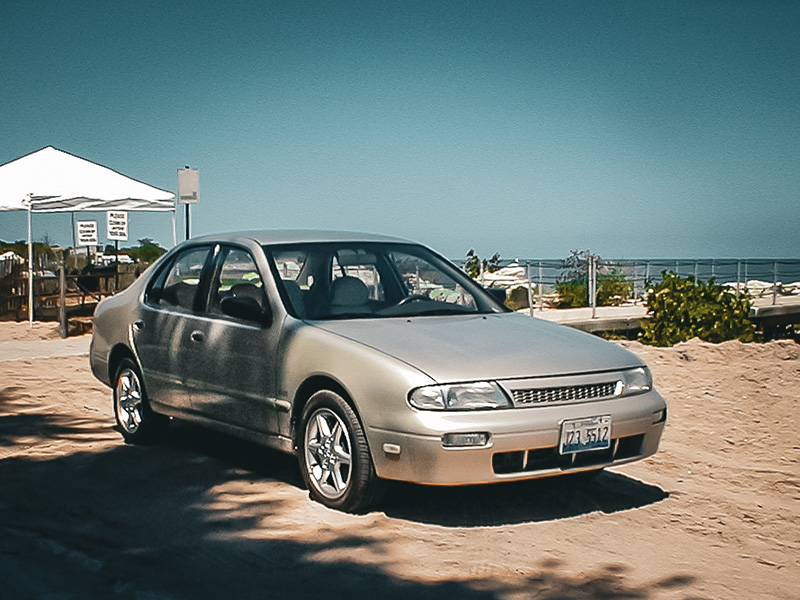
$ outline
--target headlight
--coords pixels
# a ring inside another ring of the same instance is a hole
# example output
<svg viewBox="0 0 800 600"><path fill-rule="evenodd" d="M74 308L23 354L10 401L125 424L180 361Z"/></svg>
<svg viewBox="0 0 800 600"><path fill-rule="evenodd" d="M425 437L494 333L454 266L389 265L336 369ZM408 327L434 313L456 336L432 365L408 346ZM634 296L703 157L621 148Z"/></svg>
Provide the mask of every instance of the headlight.
<svg viewBox="0 0 800 600"><path fill-rule="evenodd" d="M646 367L641 367L623 372L623 378L622 382L623 386L622 395L632 395L647 392L651 390L653 385L651 371Z"/></svg>
<svg viewBox="0 0 800 600"><path fill-rule="evenodd" d="M412 406L425 410L457 410L482 409L511 408L511 403L496 383L492 382L476 382L463 384L428 386L413 390L409 397L409 401Z"/></svg>

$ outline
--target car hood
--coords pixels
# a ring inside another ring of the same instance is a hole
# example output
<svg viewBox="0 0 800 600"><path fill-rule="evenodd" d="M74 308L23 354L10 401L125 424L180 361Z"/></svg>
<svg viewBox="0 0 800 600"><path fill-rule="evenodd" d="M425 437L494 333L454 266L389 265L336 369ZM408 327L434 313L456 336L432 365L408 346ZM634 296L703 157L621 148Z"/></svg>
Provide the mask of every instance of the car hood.
<svg viewBox="0 0 800 600"><path fill-rule="evenodd" d="M626 350L592 335L564 326L518 314L503 314L443 316L315 322L314 326L368 346L413 366L440 383L470 380L523 378L596 372L639 366L643 362Z"/></svg>

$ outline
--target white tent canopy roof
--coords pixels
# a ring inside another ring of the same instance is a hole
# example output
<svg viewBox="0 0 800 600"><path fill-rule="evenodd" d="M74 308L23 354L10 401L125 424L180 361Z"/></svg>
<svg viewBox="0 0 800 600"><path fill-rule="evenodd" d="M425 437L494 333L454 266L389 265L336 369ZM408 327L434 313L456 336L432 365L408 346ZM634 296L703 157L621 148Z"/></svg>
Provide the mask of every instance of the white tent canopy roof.
<svg viewBox="0 0 800 600"><path fill-rule="evenodd" d="M174 193L159 189L128 177L108 168L49 146L0 166L0 211L22 210L36 212L104 211L111 210L142 211L175 211Z"/></svg>

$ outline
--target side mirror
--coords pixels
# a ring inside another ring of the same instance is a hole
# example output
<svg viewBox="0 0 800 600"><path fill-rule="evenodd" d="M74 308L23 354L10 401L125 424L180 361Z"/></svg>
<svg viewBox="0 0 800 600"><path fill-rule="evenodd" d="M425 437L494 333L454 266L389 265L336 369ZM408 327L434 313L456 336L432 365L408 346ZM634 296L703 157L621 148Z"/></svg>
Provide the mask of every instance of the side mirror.
<svg viewBox="0 0 800 600"><path fill-rule="evenodd" d="M272 313L268 307L262 308L259 302L254 298L247 296L232 296L223 298L220 304L220 308L224 314L235 318L256 323L269 328L272 322Z"/></svg>
<svg viewBox="0 0 800 600"><path fill-rule="evenodd" d="M496 301L501 304L504 305L506 301L506 290L501 288L485 288L486 292Z"/></svg>

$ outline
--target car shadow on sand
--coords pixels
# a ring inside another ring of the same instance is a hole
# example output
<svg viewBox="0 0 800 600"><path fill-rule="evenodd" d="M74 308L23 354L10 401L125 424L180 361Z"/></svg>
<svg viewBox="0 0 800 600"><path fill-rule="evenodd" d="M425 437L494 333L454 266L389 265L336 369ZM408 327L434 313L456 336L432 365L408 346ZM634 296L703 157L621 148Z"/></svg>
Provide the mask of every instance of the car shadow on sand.
<svg viewBox="0 0 800 600"><path fill-rule="evenodd" d="M558 520L595 512L612 513L638 508L664 500L670 495L659 487L639 481L622 474L606 471L591 479L573 476L548 477L544 479L476 486L444 487L421 486L401 483L391 483L383 508L388 517L450 527L491 526Z"/></svg>
<svg viewBox="0 0 800 600"><path fill-rule="evenodd" d="M558 520L595 512L612 513L638 508L659 502L669 497L669 493L657 486L642 482L622 474L605 471L593 478L571 475L534 480L481 485L447 487L418 485L399 482L388 482L385 498L371 510L383 513L392 518L450 527L491 526ZM168 444L219 460L229 466L251 472L254 476L277 480L301 489L305 488L296 458L267 448L195 426L181 423L171 429Z"/></svg>
<svg viewBox="0 0 800 600"><path fill-rule="evenodd" d="M624 565L603 565L599 569L570 576L567 564L548 562L533 564L520 560L528 574L513 581L491 575L450 580L425 581L393 575L388 549L394 541L393 527L364 530L345 526L310 536L294 534L284 517L300 500L264 486L234 485L263 479L302 488L296 460L289 456L190 426L175 427L163 443L149 447L128 446L111 438L108 422L91 411L78 420L74 414L31 412L21 415L15 410L33 407L19 392L0 393L0 449L8 452L0 464L0 571L4 576L3 598L66 597L137 599L160 598L207 600L230 596L241 598L381 598L385 600L461 598L494 600L512 596L581 600L585 598L651 598L656 588L687 588L694 581L680 575L644 585L631 580ZM449 489L393 484L382 509L391 518L467 526L541 520L600 510L611 511L644 504L658 497L653 488L620 475L601 475L595 488L578 490L531 483ZM360 552L384 563L350 558ZM314 519L301 508L294 518Z"/></svg>

